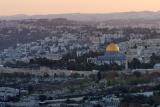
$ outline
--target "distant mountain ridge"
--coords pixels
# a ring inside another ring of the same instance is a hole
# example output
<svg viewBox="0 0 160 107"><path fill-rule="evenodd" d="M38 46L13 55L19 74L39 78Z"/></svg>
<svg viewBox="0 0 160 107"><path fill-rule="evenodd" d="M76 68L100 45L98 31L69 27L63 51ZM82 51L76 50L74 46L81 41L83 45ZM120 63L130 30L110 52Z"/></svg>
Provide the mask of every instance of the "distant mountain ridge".
<svg viewBox="0 0 160 107"><path fill-rule="evenodd" d="M135 19L140 19L151 20L160 19L160 11L155 12L149 11L144 11L142 12L128 12L114 13L94 14L89 14L77 13L61 14L57 14L41 15L31 15L33 16L25 15L21 14L12 16L0 16L0 20L14 20L31 19L50 19L61 18L65 18L70 20L81 21L104 21L113 20L117 20L122 19L120 20Z"/></svg>

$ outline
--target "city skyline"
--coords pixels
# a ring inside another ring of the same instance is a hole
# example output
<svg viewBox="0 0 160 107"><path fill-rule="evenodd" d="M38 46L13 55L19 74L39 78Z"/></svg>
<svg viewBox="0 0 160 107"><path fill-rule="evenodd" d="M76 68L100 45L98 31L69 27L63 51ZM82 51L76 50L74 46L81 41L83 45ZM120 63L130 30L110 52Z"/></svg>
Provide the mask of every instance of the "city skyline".
<svg viewBox="0 0 160 107"><path fill-rule="evenodd" d="M113 0L100 0L102 1L96 0L83 0L79 1L71 0L66 1L62 0L57 0L59 1L53 0L12 0L13 1L7 0L3 1L1 0L0 3L0 16L4 16L20 14L32 15L41 14L54 14L73 13L110 13L121 12L140 11L159 11L160 9L159 4L160 6L160 1L158 0L140 0L142 1L136 0L125 0L121 1Z"/></svg>

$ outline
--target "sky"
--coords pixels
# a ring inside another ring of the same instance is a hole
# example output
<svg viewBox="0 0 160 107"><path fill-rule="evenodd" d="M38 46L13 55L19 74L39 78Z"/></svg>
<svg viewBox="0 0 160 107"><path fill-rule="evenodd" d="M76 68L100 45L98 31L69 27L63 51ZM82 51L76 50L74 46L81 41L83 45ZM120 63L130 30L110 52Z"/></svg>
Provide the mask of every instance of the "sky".
<svg viewBox="0 0 160 107"><path fill-rule="evenodd" d="M160 0L0 0L0 16L14 15L19 14L33 15L40 14L53 14L72 13L108 13L119 12L138 11L159 11L160 9Z"/></svg>

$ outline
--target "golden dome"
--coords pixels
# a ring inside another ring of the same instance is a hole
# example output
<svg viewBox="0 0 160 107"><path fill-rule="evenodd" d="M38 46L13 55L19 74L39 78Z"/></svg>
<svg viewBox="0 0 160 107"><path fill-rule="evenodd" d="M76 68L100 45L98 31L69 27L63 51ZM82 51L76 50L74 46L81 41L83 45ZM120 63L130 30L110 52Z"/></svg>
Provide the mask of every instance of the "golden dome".
<svg viewBox="0 0 160 107"><path fill-rule="evenodd" d="M120 50L118 45L114 43L110 43L106 48L106 51L109 52L119 52Z"/></svg>

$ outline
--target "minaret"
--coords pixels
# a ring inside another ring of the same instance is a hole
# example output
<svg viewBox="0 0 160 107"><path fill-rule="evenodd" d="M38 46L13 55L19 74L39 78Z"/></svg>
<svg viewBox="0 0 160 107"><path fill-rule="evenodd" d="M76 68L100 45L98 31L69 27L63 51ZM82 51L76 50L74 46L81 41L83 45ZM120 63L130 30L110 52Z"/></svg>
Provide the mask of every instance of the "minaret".
<svg viewBox="0 0 160 107"><path fill-rule="evenodd" d="M126 72L128 69L128 60L126 58L125 67Z"/></svg>
<svg viewBox="0 0 160 107"><path fill-rule="evenodd" d="M125 71L128 71L128 59L127 54L129 50L128 49L130 48L127 47L126 55L126 59L125 66ZM128 43L127 41L127 46L130 46L128 44Z"/></svg>

